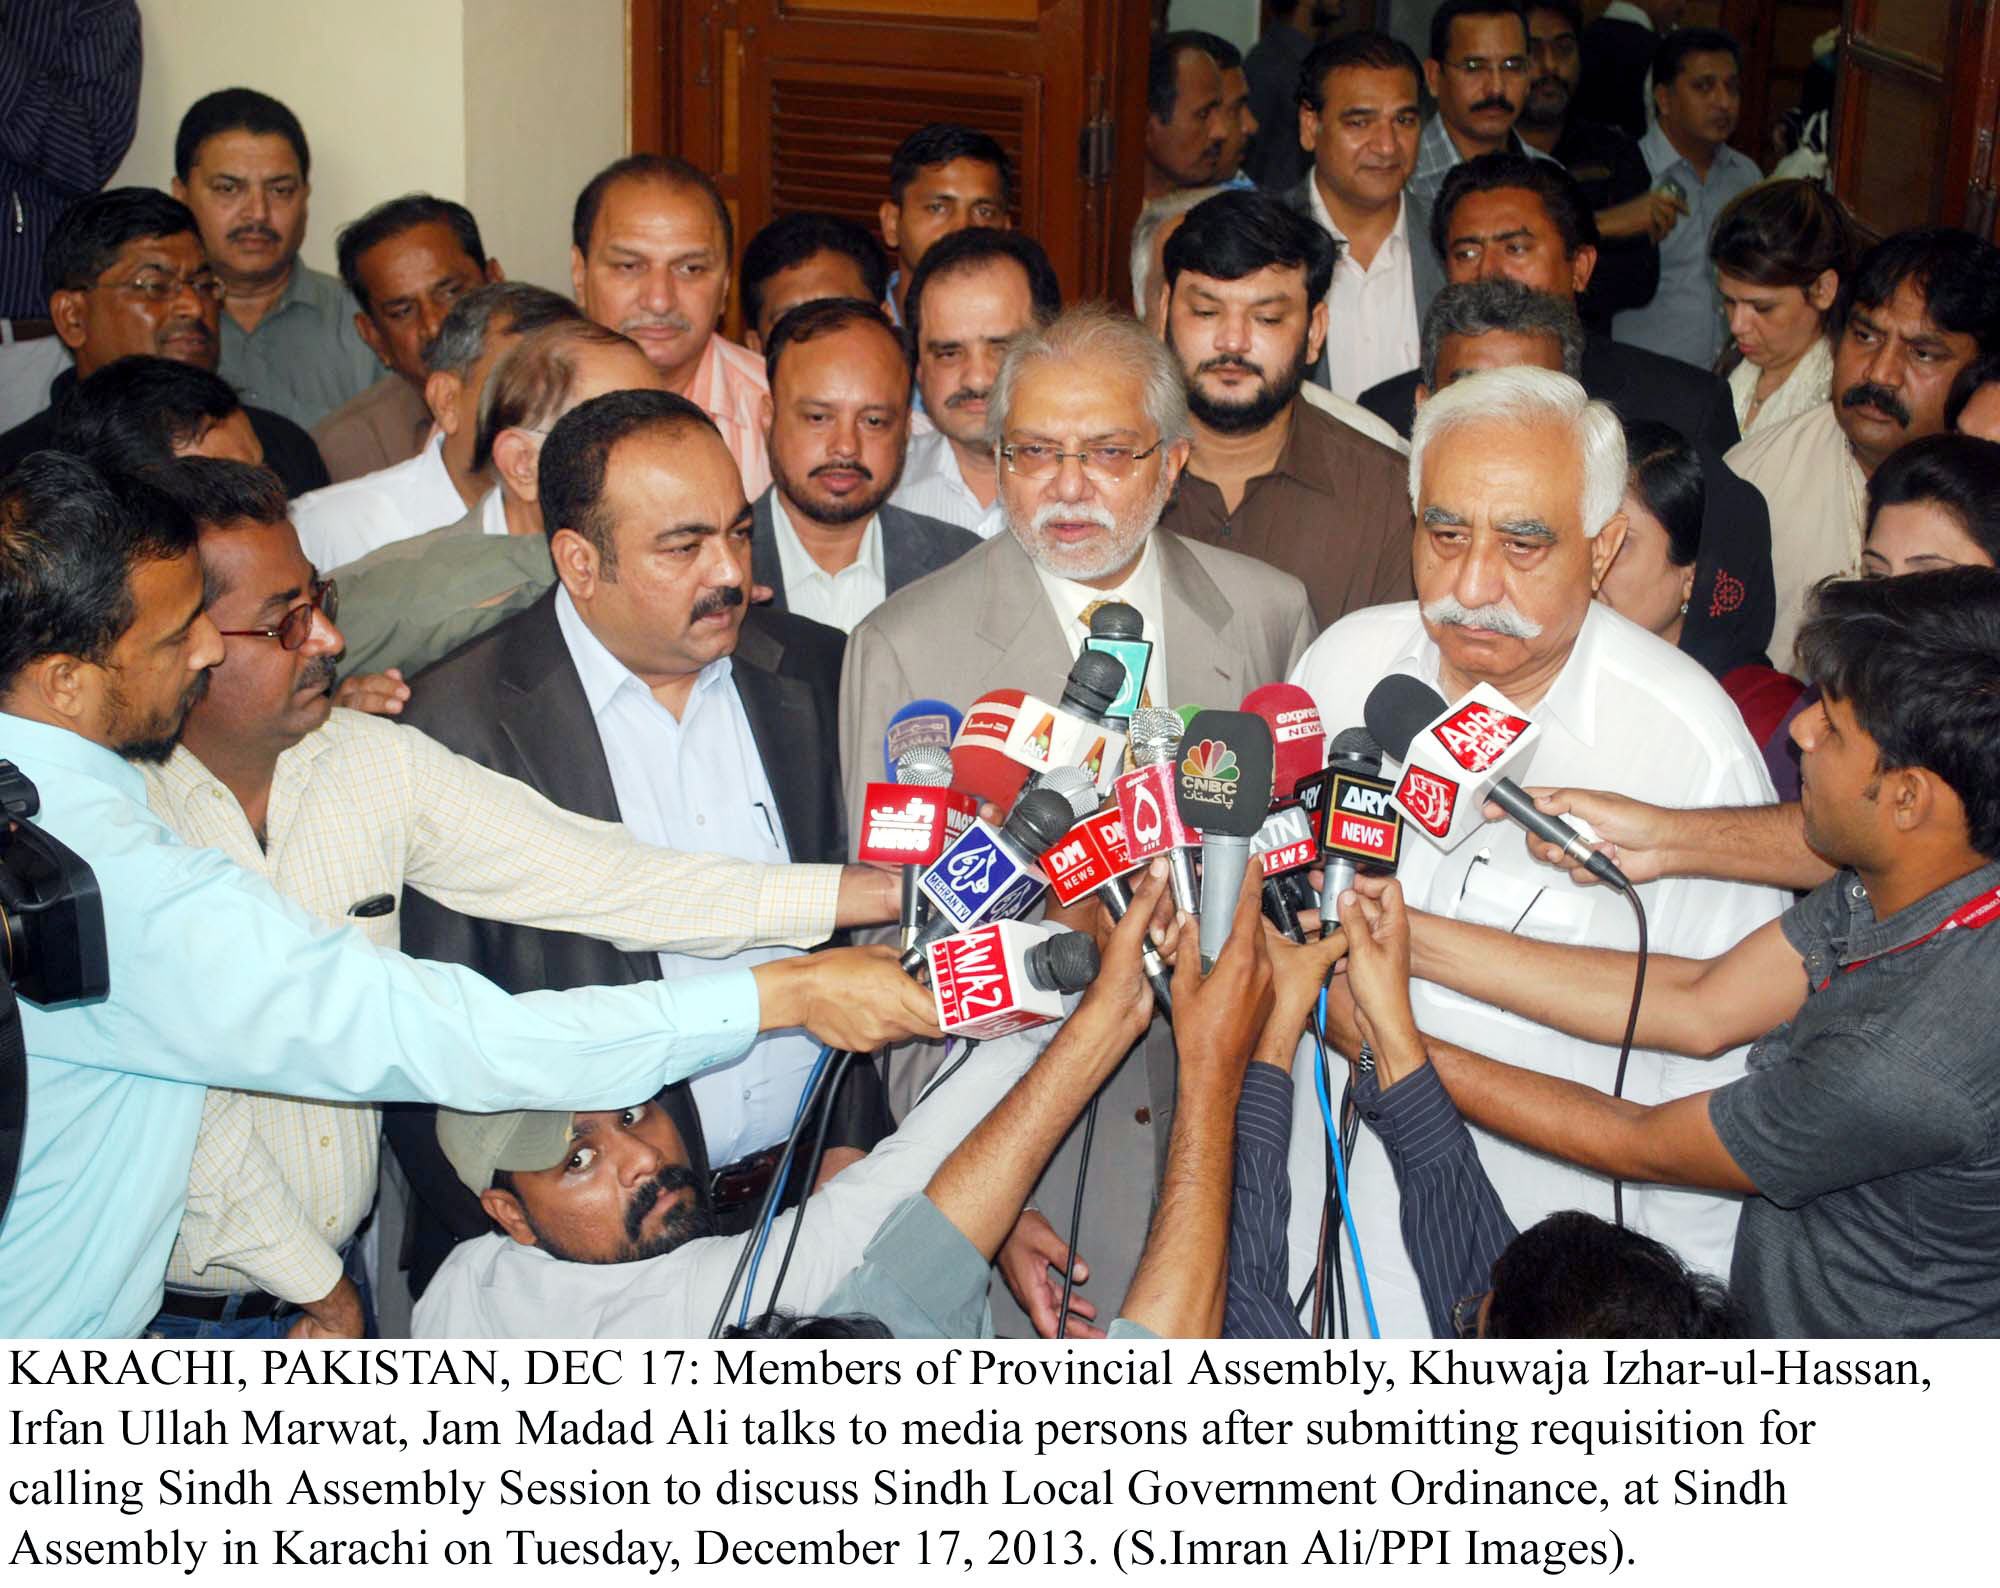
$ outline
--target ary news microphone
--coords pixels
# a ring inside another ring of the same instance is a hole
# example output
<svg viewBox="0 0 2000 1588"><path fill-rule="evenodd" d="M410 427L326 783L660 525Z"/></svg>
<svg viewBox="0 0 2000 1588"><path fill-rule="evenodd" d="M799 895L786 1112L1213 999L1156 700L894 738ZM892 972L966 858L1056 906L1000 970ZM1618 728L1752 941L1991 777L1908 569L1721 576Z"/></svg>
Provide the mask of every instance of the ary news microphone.
<svg viewBox="0 0 2000 1588"><path fill-rule="evenodd" d="M1072 810L1061 794L1042 788L1023 793L999 831L978 819L925 871L918 886L937 913L920 931L911 949L902 954L903 967L914 976L925 967L924 949L942 938L997 919L1012 919L1025 913L1044 890L1047 878L1034 862L1068 831Z"/></svg>
<svg viewBox="0 0 2000 1588"><path fill-rule="evenodd" d="M1339 925L1339 896L1351 886L1361 868L1393 871L1401 853L1402 819L1393 802L1393 786L1380 776L1382 751L1365 727L1351 727L1334 736L1319 786L1316 830L1324 865L1320 901L1323 938Z"/></svg>
<svg viewBox="0 0 2000 1588"><path fill-rule="evenodd" d="M927 945L929 978L940 1028L950 1035L985 1041L1063 1017L1065 995L1081 992L1097 977L1100 965L1096 943L1086 934L1012 920L999 920Z"/></svg>
<svg viewBox="0 0 2000 1588"><path fill-rule="evenodd" d="M1275 753L1271 732L1261 717L1246 712L1204 711L1194 718L1183 741L1175 788L1182 823L1201 834L1203 871L1200 945L1204 971L1211 968L1230 932L1236 898L1249 863L1251 841L1269 813Z"/></svg>
<svg viewBox="0 0 2000 1588"><path fill-rule="evenodd" d="M1109 707L1107 716L1127 721L1139 707L1144 691L1154 645L1143 638L1144 618L1137 608L1122 602L1104 602L1091 617L1089 634L1084 641L1084 648L1113 656L1125 669L1126 685Z"/></svg>
<svg viewBox="0 0 2000 1588"><path fill-rule="evenodd" d="M884 771L889 782L903 781L896 776L896 766L907 751L922 746L949 750L962 722L962 714L953 706L935 699L920 699L909 702L889 718L884 737Z"/></svg>
<svg viewBox="0 0 2000 1588"><path fill-rule="evenodd" d="M1490 799L1514 822L1559 849L1566 860L1585 868L1602 881L1630 893L1631 882L1571 824L1540 811L1507 772L1513 767L1523 769L1541 731L1496 690L1482 682L1457 703L1448 707L1438 693L1417 679L1392 674L1375 686L1363 708L1368 728L1387 754L1404 764L1393 798L1402 813L1447 851L1484 822L1481 804Z"/></svg>
<svg viewBox="0 0 2000 1588"><path fill-rule="evenodd" d="M976 815L976 803L970 796L951 790L952 764L948 752L930 744L907 748L897 760L894 784L871 783L866 786L856 858L865 862L898 865L902 879L900 917L902 948L914 943L919 911L918 875L969 827Z"/></svg>
<svg viewBox="0 0 2000 1588"><path fill-rule="evenodd" d="M1042 859L1042 868L1049 879L1050 891L1063 906L1073 904L1095 894L1115 922L1123 919L1131 906L1132 894L1123 877L1141 864L1127 849L1123 819L1117 806L1112 804L1082 818ZM1164 962L1149 943L1142 948L1142 961L1161 1013L1172 1017L1171 980Z"/></svg>
<svg viewBox="0 0 2000 1588"><path fill-rule="evenodd" d="M1175 785L1175 770L1182 741L1181 720L1177 712L1160 708L1141 708L1132 718L1132 740L1135 769L1118 777L1114 789L1128 853L1137 864L1162 854L1169 858L1174 897L1182 914L1195 915L1199 905L1191 852L1198 839L1181 820Z"/></svg>

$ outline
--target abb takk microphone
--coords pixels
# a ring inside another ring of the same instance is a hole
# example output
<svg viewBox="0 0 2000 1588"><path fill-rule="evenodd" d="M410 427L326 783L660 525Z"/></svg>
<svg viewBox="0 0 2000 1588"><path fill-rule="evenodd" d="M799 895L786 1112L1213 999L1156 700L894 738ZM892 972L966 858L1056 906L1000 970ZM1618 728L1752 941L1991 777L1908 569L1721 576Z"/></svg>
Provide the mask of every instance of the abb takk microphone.
<svg viewBox="0 0 2000 1588"><path fill-rule="evenodd" d="M1203 876L1200 945L1204 969L1211 966L1229 935L1236 897L1249 864L1251 841L1268 814L1272 795L1274 747L1270 731L1262 718L1248 712L1203 711L1192 720L1182 741L1175 790L1182 823L1201 834Z"/></svg>
<svg viewBox="0 0 2000 1588"><path fill-rule="evenodd" d="M1565 858L1608 883L1630 893L1630 881L1572 825L1539 810L1508 773L1513 769L1523 770L1541 730L1485 682L1448 707L1438 693L1418 679L1392 674L1375 686L1363 708L1368 728L1387 754L1404 764L1393 798L1402 813L1447 851L1485 821L1480 806L1490 799L1514 822L1560 849Z"/></svg>
<svg viewBox="0 0 2000 1588"><path fill-rule="evenodd" d="M919 932L913 947L903 955L903 966L914 975L924 967L923 948L944 937L996 919L1017 917L1026 912L1042 892L1047 880L1035 861L1059 840L1071 823L1071 807L1055 790L1039 789L1023 793L999 831L978 819L925 871L919 885L924 896L938 913Z"/></svg>
<svg viewBox="0 0 2000 1588"><path fill-rule="evenodd" d="M1096 977L1100 967L1097 947L1088 934L1002 919L929 944L925 950L939 1027L951 1035L984 1041L1063 1017L1065 996L1083 991Z"/></svg>
<svg viewBox="0 0 2000 1588"><path fill-rule="evenodd" d="M1143 708L1132 718L1132 742L1136 768L1119 776L1113 789L1124 826L1126 848L1134 861L1141 863L1163 854L1169 858L1175 900L1182 913L1194 915L1199 907L1191 851L1198 840L1181 820L1175 786L1175 769L1182 740L1181 719L1175 711L1158 708Z"/></svg>

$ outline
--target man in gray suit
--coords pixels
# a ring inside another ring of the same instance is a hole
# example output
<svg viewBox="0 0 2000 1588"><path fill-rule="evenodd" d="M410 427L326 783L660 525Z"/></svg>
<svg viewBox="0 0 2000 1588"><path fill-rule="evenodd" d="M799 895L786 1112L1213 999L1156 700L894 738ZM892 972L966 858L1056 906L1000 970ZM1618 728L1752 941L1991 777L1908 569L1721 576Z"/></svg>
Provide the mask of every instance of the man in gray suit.
<svg viewBox="0 0 2000 1588"><path fill-rule="evenodd" d="M1006 532L887 600L851 633L841 690L841 748L849 815L855 820L891 714L914 697L938 697L965 708L986 690L1009 686L1055 700L1089 626L1083 614L1096 602L1115 600L1135 605L1155 646L1146 688L1151 699L1233 707L1251 688L1283 678L1313 636L1312 615L1300 581L1251 559L1156 530L1158 518L1189 458L1192 434L1178 361L1134 319L1086 304L1021 337L1007 355L989 400ZM1087 1297L1121 1297L1137 1265L1167 1148L1175 1100L1175 1056L1166 1022L1158 1022L1101 1093L1079 1245L1089 1264ZM1029 1211L1003 1250L998 1264L1027 1314L996 1292L996 1316L1002 1333L1052 1332L1066 1244L1039 1212ZM1081 1147L1074 1131L1041 1177L1036 1203L1066 1227ZM895 1060L913 1073L936 1060L935 1050ZM906 1093L892 1072L891 1098Z"/></svg>
<svg viewBox="0 0 2000 1588"><path fill-rule="evenodd" d="M909 435L912 362L905 340L878 306L858 299L810 300L787 311L772 328L766 344L767 393L762 411L773 482L753 505L752 583L770 589L772 606L848 632L888 595L980 544L966 529L888 504L902 472Z"/></svg>
<svg viewBox="0 0 2000 1588"><path fill-rule="evenodd" d="M1340 249L1327 299L1329 318L1324 354L1311 378L1346 399L1409 366L1419 349L1421 321L1431 299L1444 284L1442 266L1431 246L1428 206L1409 184L1418 153L1420 66L1410 48L1386 34L1363 31L1340 36L1314 47L1301 70L1297 138L1312 155L1313 166L1287 196L1292 205L1332 236Z"/></svg>

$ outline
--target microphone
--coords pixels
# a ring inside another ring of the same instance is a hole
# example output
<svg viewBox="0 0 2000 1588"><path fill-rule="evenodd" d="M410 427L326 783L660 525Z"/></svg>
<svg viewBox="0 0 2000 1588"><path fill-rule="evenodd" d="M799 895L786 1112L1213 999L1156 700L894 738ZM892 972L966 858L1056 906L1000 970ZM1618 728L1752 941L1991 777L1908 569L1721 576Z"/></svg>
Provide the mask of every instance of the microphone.
<svg viewBox="0 0 2000 1588"><path fill-rule="evenodd" d="M1312 779L1323 767L1325 735L1318 710L1311 695L1302 687L1288 683L1273 683L1253 690L1243 698L1240 710L1260 716L1270 728L1275 750L1273 798L1279 802L1296 798L1300 783Z"/></svg>
<svg viewBox="0 0 2000 1588"><path fill-rule="evenodd" d="M1318 846L1311 817L1299 803L1284 803L1273 809L1251 840L1251 853L1260 863L1265 915L1294 942L1304 942L1298 918L1298 902L1312 898L1309 889L1300 890L1298 875L1318 861Z"/></svg>
<svg viewBox="0 0 2000 1588"><path fill-rule="evenodd" d="M1190 851L1196 841L1180 817L1173 770L1181 741L1181 719L1175 711L1158 708L1142 708L1132 718L1132 739L1136 768L1118 777L1114 789L1129 854L1136 864L1163 854L1169 857L1175 902L1184 914L1195 915L1199 903Z"/></svg>
<svg viewBox="0 0 2000 1588"><path fill-rule="evenodd" d="M951 1035L984 1041L1063 1017L1065 995L1082 992L1098 975L1100 964L1097 946L1087 934L1002 919L927 945L926 954L939 1027Z"/></svg>
<svg viewBox="0 0 2000 1588"><path fill-rule="evenodd" d="M908 703L894 714L887 725L884 738L884 775L891 781L898 781L895 767L908 750L922 746L948 750L961 725L962 713L942 700L920 699Z"/></svg>
<svg viewBox="0 0 2000 1588"><path fill-rule="evenodd" d="M1012 919L1025 913L1042 892L1048 879L1034 862L1060 839L1072 821L1070 806L1059 793L1045 788L1023 793L999 831L976 818L922 875L919 885L923 895L938 912L919 932L912 946L901 958L905 969L915 976L925 967L924 949L942 938L997 919Z"/></svg>
<svg viewBox="0 0 2000 1588"><path fill-rule="evenodd" d="M869 783L865 791L857 858L861 861L897 865L901 875L900 944L908 949L918 928L919 897L917 883L921 869L935 861L947 846L969 827L976 814L976 801L949 788L953 768L948 752L930 744L907 748L897 760L894 784Z"/></svg>
<svg viewBox="0 0 2000 1588"><path fill-rule="evenodd" d="M1005 689L989 691L973 702L949 747L954 769L953 785L978 800L1006 809L1012 806L1024 785L1031 769L1009 755L1006 747L1016 728L1025 697L1023 691Z"/></svg>
<svg viewBox="0 0 2000 1588"><path fill-rule="evenodd" d="M1324 864L1320 901L1323 938L1338 926L1338 903L1341 893L1351 887L1361 865L1393 871L1400 854L1402 819L1392 801L1393 786L1379 776L1383 752L1365 727L1348 727L1334 738L1320 785L1318 836Z"/></svg>
<svg viewBox="0 0 2000 1588"><path fill-rule="evenodd" d="M1507 773L1512 766L1524 766L1541 731L1490 685L1481 682L1457 704L1449 707L1434 689L1407 675L1389 675L1373 689L1363 709L1368 728L1387 754L1404 764L1404 772L1393 796L1398 809L1444 849L1451 849L1484 820L1480 807L1485 800L1494 801L1511 820L1560 850L1565 859L1629 894L1631 882L1571 824L1541 812Z"/></svg>
<svg viewBox="0 0 2000 1588"><path fill-rule="evenodd" d="M1042 859L1042 868L1048 877L1050 890L1062 905L1074 904L1095 892L1114 922L1122 920L1131 907L1132 893L1122 878L1142 863L1130 855L1126 842L1124 822L1117 805L1111 805L1083 817ZM1164 963L1149 942L1142 949L1142 961L1160 1009L1171 1019L1171 978Z"/></svg>
<svg viewBox="0 0 2000 1588"><path fill-rule="evenodd" d="M1203 711L1192 720L1184 741L1175 791L1183 824L1202 833L1202 903L1200 915L1200 944L1204 970L1211 968L1229 934L1236 896L1248 866L1251 840L1267 816L1271 800L1275 746L1264 719L1248 712Z"/></svg>
<svg viewBox="0 0 2000 1588"><path fill-rule="evenodd" d="M1084 641L1084 649L1109 655L1120 662L1126 673L1126 685L1109 707L1107 716L1127 721L1140 706L1154 645L1143 638L1144 618L1137 608L1122 602L1106 602L1092 615L1089 634Z"/></svg>
<svg viewBox="0 0 2000 1588"><path fill-rule="evenodd" d="M1074 766L1058 766L1033 776L1028 786L1032 789L1046 789L1061 795L1069 805L1072 819L1080 821L1098 808L1100 802L1092 776L1085 768Z"/></svg>

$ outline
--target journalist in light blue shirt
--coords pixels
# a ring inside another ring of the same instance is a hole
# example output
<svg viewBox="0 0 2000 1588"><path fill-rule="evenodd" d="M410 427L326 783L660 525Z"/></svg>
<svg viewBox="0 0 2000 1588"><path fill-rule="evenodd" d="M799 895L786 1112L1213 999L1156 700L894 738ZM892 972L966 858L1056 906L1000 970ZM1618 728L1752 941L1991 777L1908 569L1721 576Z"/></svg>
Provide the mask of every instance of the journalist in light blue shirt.
<svg viewBox="0 0 2000 1588"><path fill-rule="evenodd" d="M179 1223L206 1085L335 1099L433 1099L461 1109L614 1108L746 1051L759 1029L759 992L747 967L689 979L511 997L464 968L412 960L372 946L356 929L329 929L216 851L186 847L148 810L141 774L113 751L65 729L0 712L0 752L35 783L41 800L38 824L89 862L102 895L110 971L108 997L57 1009L22 1003L29 1094L20 1178L0 1231L0 1336L135 1336L158 1309L167 1258ZM582 1078L555 1096L551 1077Z"/></svg>

